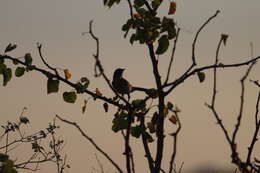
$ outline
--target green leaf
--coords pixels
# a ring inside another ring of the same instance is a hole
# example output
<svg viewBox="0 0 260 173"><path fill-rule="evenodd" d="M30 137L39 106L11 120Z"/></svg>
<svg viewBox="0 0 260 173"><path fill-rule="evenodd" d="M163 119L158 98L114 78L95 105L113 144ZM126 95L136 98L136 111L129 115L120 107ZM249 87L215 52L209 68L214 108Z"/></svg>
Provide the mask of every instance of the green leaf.
<svg viewBox="0 0 260 173"><path fill-rule="evenodd" d="M130 43L133 44L134 42L135 40L136 42L136 34L132 34L132 36L130 38Z"/></svg>
<svg viewBox="0 0 260 173"><path fill-rule="evenodd" d="M23 116L21 116L20 119L20 123L25 124L29 124L30 122L28 118Z"/></svg>
<svg viewBox="0 0 260 173"><path fill-rule="evenodd" d="M224 46L226 46L227 38L228 40L228 35L226 34L221 34L221 39L223 40Z"/></svg>
<svg viewBox="0 0 260 173"><path fill-rule="evenodd" d="M163 35L163 37L162 35L158 41L159 44L157 50L156 49L156 54L160 55L161 54L162 54L167 51L167 50L169 46L169 41L167 35Z"/></svg>
<svg viewBox="0 0 260 173"><path fill-rule="evenodd" d="M0 74L3 74L3 71L7 68L5 64L0 64Z"/></svg>
<svg viewBox="0 0 260 173"><path fill-rule="evenodd" d="M155 133L156 129L155 130L155 126L152 122L148 122L147 125L148 128L150 133Z"/></svg>
<svg viewBox="0 0 260 173"><path fill-rule="evenodd" d="M145 92L146 94L152 98L157 98L158 97L158 93L156 89L152 88L153 89L147 89Z"/></svg>
<svg viewBox="0 0 260 173"><path fill-rule="evenodd" d="M167 103L167 108L170 110L174 109L173 108L173 104L170 102Z"/></svg>
<svg viewBox="0 0 260 173"><path fill-rule="evenodd" d="M136 7L141 7L145 4L145 0L134 0L134 5L138 6Z"/></svg>
<svg viewBox="0 0 260 173"><path fill-rule="evenodd" d="M4 58L2 57L0 57L0 64L3 64L4 62Z"/></svg>
<svg viewBox="0 0 260 173"><path fill-rule="evenodd" d="M9 81L11 80L12 76L12 72L11 68L7 68L3 70L3 86L6 86Z"/></svg>
<svg viewBox="0 0 260 173"><path fill-rule="evenodd" d="M198 72L197 74L200 82L202 83L205 79L205 73L203 72Z"/></svg>
<svg viewBox="0 0 260 173"><path fill-rule="evenodd" d="M117 4L121 1L119 0L109 0L107 4L106 4L110 9L116 2Z"/></svg>
<svg viewBox="0 0 260 173"><path fill-rule="evenodd" d="M152 7L153 9L157 9L160 5L161 4L161 0L153 0L152 3Z"/></svg>
<svg viewBox="0 0 260 173"><path fill-rule="evenodd" d="M159 118L159 114L156 112L155 112L152 117L151 121L155 126L158 122Z"/></svg>
<svg viewBox="0 0 260 173"><path fill-rule="evenodd" d="M112 122L113 122L112 129L114 132L118 132L120 130L126 129L128 126L127 114L126 114L122 112L121 114L116 114L115 117Z"/></svg>
<svg viewBox="0 0 260 173"><path fill-rule="evenodd" d="M17 45L15 43L14 45L10 43L10 45L9 43L4 52L5 53L9 52L17 48Z"/></svg>
<svg viewBox="0 0 260 173"><path fill-rule="evenodd" d="M73 92L64 92L63 94L63 98L65 102L70 103L75 103L75 102L77 98L76 92L72 91Z"/></svg>
<svg viewBox="0 0 260 173"><path fill-rule="evenodd" d="M140 99L135 99L137 100L133 100L132 103L135 109L136 108L138 110L143 110L146 106L146 102L144 100Z"/></svg>
<svg viewBox="0 0 260 173"><path fill-rule="evenodd" d="M0 162L4 162L8 160L9 158L10 157L6 154L0 153Z"/></svg>
<svg viewBox="0 0 260 173"><path fill-rule="evenodd" d="M138 138L139 138L143 131L144 131L143 127L142 127L138 125L134 127L131 127L130 131L132 136Z"/></svg>
<svg viewBox="0 0 260 173"><path fill-rule="evenodd" d="M50 78L49 78L47 82L47 94L54 93L58 92L59 88L59 80L54 80Z"/></svg>
<svg viewBox="0 0 260 173"><path fill-rule="evenodd" d="M25 64L27 65L31 65L32 63L32 58L30 53L26 53L24 57L25 59Z"/></svg>
<svg viewBox="0 0 260 173"><path fill-rule="evenodd" d="M17 67L15 71L15 75L16 77L20 77L24 74L25 70L25 68L23 67Z"/></svg>

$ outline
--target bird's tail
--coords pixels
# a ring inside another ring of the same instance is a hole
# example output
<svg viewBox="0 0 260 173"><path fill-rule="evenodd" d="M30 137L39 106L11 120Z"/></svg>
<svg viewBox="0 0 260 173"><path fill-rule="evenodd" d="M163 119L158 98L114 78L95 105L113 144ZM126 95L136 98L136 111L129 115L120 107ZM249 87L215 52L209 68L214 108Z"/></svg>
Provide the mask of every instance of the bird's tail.
<svg viewBox="0 0 260 173"><path fill-rule="evenodd" d="M146 88L136 87L132 87L132 92L135 91L143 91L144 92L148 90Z"/></svg>

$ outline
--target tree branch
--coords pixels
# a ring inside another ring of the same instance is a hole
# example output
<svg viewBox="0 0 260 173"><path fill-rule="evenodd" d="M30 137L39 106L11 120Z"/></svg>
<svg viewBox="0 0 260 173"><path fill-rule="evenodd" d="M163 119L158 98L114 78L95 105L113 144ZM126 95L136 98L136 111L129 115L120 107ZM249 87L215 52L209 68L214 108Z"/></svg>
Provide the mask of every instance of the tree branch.
<svg viewBox="0 0 260 173"><path fill-rule="evenodd" d="M168 68L167 75L165 80L164 85L166 85L169 79L170 71L172 67L172 63L174 58L176 48L179 35L180 29L181 28L178 28L174 42L174 48L173 46L170 62Z"/></svg>
<svg viewBox="0 0 260 173"><path fill-rule="evenodd" d="M199 35L202 30L211 20L217 16L220 12L218 9L215 14L208 19L199 29L196 34L192 45L192 59L193 63L192 66L195 66L196 64L195 54L195 50L197 39Z"/></svg>
<svg viewBox="0 0 260 173"><path fill-rule="evenodd" d="M259 90L258 95L256 106L255 121L255 129L254 133L250 146L248 147L248 151L246 163L249 164L251 163L251 157L253 150L255 144L258 139L257 138L258 133L260 128L260 118L258 121L257 115L258 117L259 108L260 92Z"/></svg>
<svg viewBox="0 0 260 173"><path fill-rule="evenodd" d="M111 157L96 144L93 139L88 136L80 127L77 123L69 121L60 117L61 116L57 115L55 116L61 121L68 124L73 126L78 129L78 130L84 138L86 138L97 150L98 151L115 167L118 171L118 172L123 173L122 169L120 168L118 164L115 163Z"/></svg>
<svg viewBox="0 0 260 173"><path fill-rule="evenodd" d="M260 59L260 56L257 57L252 59L241 63L227 64L225 65L220 63L216 65L215 64L202 67L194 69L194 70L184 75L183 75L174 81L163 86L165 89L165 87L169 87L171 88L166 91L165 90L165 95L168 95L174 88L178 86L182 83L187 79L198 72L204 71L209 69L218 68L230 68L242 66L247 65L251 63Z"/></svg>
<svg viewBox="0 0 260 173"><path fill-rule="evenodd" d="M170 162L169 173L172 173L173 169L173 166L174 162L177 152L177 138L182 126L181 127L181 123L177 112L175 112L175 115L177 119L177 123L178 127L176 131L170 135L173 136L173 151Z"/></svg>

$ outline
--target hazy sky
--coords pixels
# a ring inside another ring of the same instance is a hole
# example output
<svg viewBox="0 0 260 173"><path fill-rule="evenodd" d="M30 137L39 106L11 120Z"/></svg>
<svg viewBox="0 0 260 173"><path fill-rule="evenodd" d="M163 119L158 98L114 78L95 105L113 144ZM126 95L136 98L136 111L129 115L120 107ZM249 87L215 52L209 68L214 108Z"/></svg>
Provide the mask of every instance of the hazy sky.
<svg viewBox="0 0 260 173"><path fill-rule="evenodd" d="M19 57L30 51L34 59L35 64L43 67L37 53L36 45L37 41L43 44L42 51L48 62L54 66L61 68L68 68L72 74L72 81L76 81L85 76L92 80L89 88L98 88L108 96L114 96L102 79L93 78L94 61L92 55L95 51L95 43L88 35L82 36L81 32L88 31L88 24L90 20L94 20L94 31L99 38L101 43L100 57L104 66L105 70L110 79L115 68L120 67L126 68L125 75L134 86L154 87L154 82L150 60L145 46L136 44L130 46L129 38L124 39L120 28L129 16L127 3L123 1L120 5L109 9L103 6L103 1L79 0L0 0L0 40L0 49L2 53L8 43L16 43L19 47L10 55ZM177 0L177 11L173 18L183 30L181 31L174 64L174 77L180 75L191 62L191 45L197 28L218 10L222 11L219 16L210 23L201 34L197 43L197 59L200 66L214 62L216 46L221 34L225 33L229 35L227 47L221 48L220 59L223 63L233 63L247 60L250 56L250 41L254 46L254 56L260 55L260 24L259 20L260 0L254 0L195 0ZM81 114L81 107L86 96L79 96L76 104L63 103L62 93L46 95L46 78L35 72L31 72L23 77L14 79L5 87L0 87L0 105L1 125L8 120L15 121L25 105L28 109L27 114L31 121L32 130L46 127L56 114L79 123L83 129L107 151L119 164L124 164L123 149L123 141L120 134L114 134L111 129L114 110L104 114L101 102L89 102L85 116ZM203 104L209 102L212 86L212 72L208 71L206 75L206 81L201 84L195 76L188 80L174 91L168 99L178 106L183 111L179 114L183 125L179 140L179 148L177 158L177 165L184 161L184 169L186 170L196 165L207 163L217 163L215 165L230 166L230 151L222 133L211 113ZM238 110L238 101L240 93L240 78L246 68L219 71L217 109L218 107L226 125L232 130ZM93 153L98 153L91 145L82 138L76 130L71 127L59 122L62 127L59 131L59 137L66 140L65 151L68 155L68 162L72 167L70 172L77 172L81 173L92 170L92 167L98 167ZM242 151L246 153L249 139L252 135L254 109L258 89L249 81L246 85L246 104L245 115L242 121L241 132L237 135L241 144L237 147ZM136 163L136 168L143 172L147 171L146 162L143 158L144 152L139 141L133 139ZM165 157L163 165L167 169L171 150L171 139L169 135L166 138ZM165 74L169 60L169 53L160 57L160 71ZM250 79L259 80L259 64L257 64L251 74ZM113 172L111 165L99 154L100 159L104 165L106 172ZM165 1L159 12L161 16L167 15L169 2ZM171 124L167 123L166 133L170 133L173 128ZM71 89L66 86L62 86L61 91L70 91ZM50 168L44 165L40 172L45 172ZM258 142L256 153L260 151ZM140 98L141 94L135 96Z"/></svg>

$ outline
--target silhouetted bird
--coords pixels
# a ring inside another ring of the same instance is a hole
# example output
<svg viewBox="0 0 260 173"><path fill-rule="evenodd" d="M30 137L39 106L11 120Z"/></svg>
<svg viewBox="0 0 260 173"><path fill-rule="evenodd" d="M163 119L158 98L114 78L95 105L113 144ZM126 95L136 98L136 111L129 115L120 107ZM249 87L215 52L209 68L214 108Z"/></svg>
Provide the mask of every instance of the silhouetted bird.
<svg viewBox="0 0 260 173"><path fill-rule="evenodd" d="M113 79L112 84L113 87L118 93L123 95L126 94L128 95L128 99L130 99L130 93L135 90L144 91L146 91L146 89L138 87L133 87L127 80L123 78L123 73L125 69L119 68L117 68L114 73L113 75Z"/></svg>

